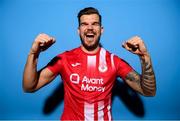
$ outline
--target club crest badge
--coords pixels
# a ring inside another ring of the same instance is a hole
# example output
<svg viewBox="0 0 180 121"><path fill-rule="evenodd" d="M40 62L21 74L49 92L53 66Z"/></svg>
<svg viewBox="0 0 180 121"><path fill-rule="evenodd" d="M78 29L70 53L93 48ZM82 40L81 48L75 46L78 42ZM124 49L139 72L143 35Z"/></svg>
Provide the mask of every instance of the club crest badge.
<svg viewBox="0 0 180 121"><path fill-rule="evenodd" d="M98 68L100 72L106 72L108 68L107 67L106 65L100 65Z"/></svg>

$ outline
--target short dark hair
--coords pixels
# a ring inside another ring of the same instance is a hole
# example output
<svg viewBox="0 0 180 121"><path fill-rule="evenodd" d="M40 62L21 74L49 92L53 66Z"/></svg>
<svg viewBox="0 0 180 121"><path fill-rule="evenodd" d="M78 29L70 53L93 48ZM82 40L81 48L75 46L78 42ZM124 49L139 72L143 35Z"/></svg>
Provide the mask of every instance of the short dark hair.
<svg viewBox="0 0 180 121"><path fill-rule="evenodd" d="M100 26L101 24L101 20L102 22L101 18L102 19L100 14L98 10L96 8L90 7L86 7L88 8L85 8L81 10L80 9L80 13L79 11L77 18L78 16L79 27L80 25L80 18L83 14L84 15L97 14L99 16Z"/></svg>

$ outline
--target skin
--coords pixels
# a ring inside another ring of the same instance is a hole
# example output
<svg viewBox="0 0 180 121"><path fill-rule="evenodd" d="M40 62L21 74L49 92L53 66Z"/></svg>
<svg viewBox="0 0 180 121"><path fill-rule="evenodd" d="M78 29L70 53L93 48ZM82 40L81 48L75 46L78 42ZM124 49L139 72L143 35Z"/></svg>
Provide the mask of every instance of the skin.
<svg viewBox="0 0 180 121"><path fill-rule="evenodd" d="M132 38L123 43L123 47L127 50L134 54L138 55L140 58L142 70L142 74L141 75L134 71L131 72L127 74L125 81L129 86L141 94L147 96L154 96L156 92L156 88L155 77L152 66L152 64L149 53L148 53L144 43L140 37L136 36ZM47 68L46 67L37 72L37 69L38 57L41 52L47 50L51 45L55 43L55 38L49 36L49 35L43 33L38 35L35 39L33 43L30 51L28 55L27 61L24 69L23 80L23 88L25 92L32 92L36 91L47 84L51 82L57 75L55 75ZM80 25L78 29L78 33L80 37L81 41L81 48L84 52L93 54L97 52L100 48L99 43L100 37L104 30L99 21L99 16L96 14L91 14L89 15L82 15L80 19Z"/></svg>
<svg viewBox="0 0 180 121"><path fill-rule="evenodd" d="M100 22L98 15L96 14L93 14L89 15L85 15L81 16L80 21L80 25L78 29L79 37L80 35L82 45L81 46L82 50L86 52L87 53L96 53L98 51L99 47L99 43L100 37L103 32L104 31L102 25L101 27L99 20ZM92 36L94 37L88 37L88 35Z"/></svg>
<svg viewBox="0 0 180 121"><path fill-rule="evenodd" d="M56 76L50 70L46 68L42 69L39 71L37 71L37 67L38 57L41 52L46 50L47 49L54 43L55 43L55 39L54 38L42 33L38 35L33 43L30 51L28 55L27 61L24 69L23 80L23 88L25 92L33 92L39 89L52 81Z"/></svg>
<svg viewBox="0 0 180 121"><path fill-rule="evenodd" d="M48 68L44 68L39 71L37 71L37 67L38 57L41 52L47 50L51 45L55 43L55 38L49 36L49 35L43 33L38 35L33 43L33 44L29 53L26 64L24 69L23 80L23 88L25 92L33 92L38 90L44 86L52 81L57 75L54 75ZM81 43L81 48L84 52L94 54L92 53L96 53L99 49L99 41L100 37L103 32L103 27L100 26L99 19L98 15L94 14L90 14L92 15L82 15L80 19L80 25L78 29L78 33L81 39L82 45ZM94 36L88 39L87 35Z"/></svg>
<svg viewBox="0 0 180 121"><path fill-rule="evenodd" d="M142 73L141 75L134 71L130 72L126 77L125 82L132 88L141 94L145 96L155 96L156 92L156 85L155 76L152 65L151 59L149 54L142 39L140 37L136 36L131 38L125 42L124 42L122 46L127 50L134 54L138 55L140 59L141 63Z"/></svg>

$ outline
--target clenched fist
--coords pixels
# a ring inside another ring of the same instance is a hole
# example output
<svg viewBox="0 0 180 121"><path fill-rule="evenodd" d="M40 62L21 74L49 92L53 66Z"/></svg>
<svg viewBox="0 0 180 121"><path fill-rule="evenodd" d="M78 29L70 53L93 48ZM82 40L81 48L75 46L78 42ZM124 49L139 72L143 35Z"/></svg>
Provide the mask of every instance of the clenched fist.
<svg viewBox="0 0 180 121"><path fill-rule="evenodd" d="M51 45L55 43L55 38L51 37L46 34L42 33L43 34L39 34L35 39L35 40L32 45L31 52L31 53L38 54L42 51L44 51L50 47Z"/></svg>
<svg viewBox="0 0 180 121"><path fill-rule="evenodd" d="M134 37L133 37L125 42L123 43L122 47L123 47L127 50L133 53L141 56L144 55L148 54L147 50L143 41L140 37L136 36Z"/></svg>

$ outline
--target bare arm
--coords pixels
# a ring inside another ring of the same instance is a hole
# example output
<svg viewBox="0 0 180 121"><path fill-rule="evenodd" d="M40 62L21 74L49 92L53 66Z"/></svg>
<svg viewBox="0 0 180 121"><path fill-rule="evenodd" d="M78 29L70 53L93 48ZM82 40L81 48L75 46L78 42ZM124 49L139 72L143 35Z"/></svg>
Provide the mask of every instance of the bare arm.
<svg viewBox="0 0 180 121"><path fill-rule="evenodd" d="M152 65L151 59L143 42L140 37L133 37L125 43L123 45L124 49L125 48L129 51L133 53L138 55L140 58L141 63L142 73L141 75L134 71L130 72L126 77L125 82L131 87L135 90L142 94L142 95L149 96L155 96L156 92L156 85L155 76Z"/></svg>
<svg viewBox="0 0 180 121"><path fill-rule="evenodd" d="M44 68L39 71L37 71L38 55L39 57L40 52L45 50L51 46L55 41L55 39L45 34L42 34L38 35L33 44L29 54L27 60L24 70L23 77L23 88L25 92L33 92L37 90L50 82L56 77L51 71L46 68Z"/></svg>

